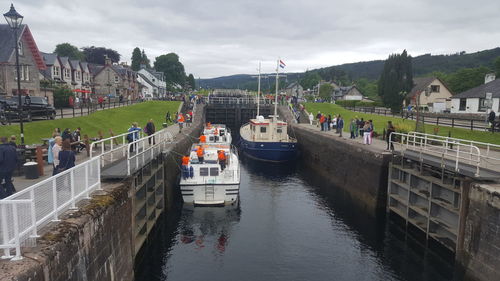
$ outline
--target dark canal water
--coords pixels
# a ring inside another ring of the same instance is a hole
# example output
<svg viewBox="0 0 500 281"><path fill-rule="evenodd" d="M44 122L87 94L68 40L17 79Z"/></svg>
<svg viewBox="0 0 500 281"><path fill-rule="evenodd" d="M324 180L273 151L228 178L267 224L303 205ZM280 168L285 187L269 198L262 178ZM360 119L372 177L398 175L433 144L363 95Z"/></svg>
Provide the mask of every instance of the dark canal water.
<svg viewBox="0 0 500 281"><path fill-rule="evenodd" d="M319 179L298 164L279 166L242 159L241 171L240 206L233 208L196 208L192 210L179 208L165 216L152 245L147 249L144 260L136 268L136 281L167 280L171 281L188 280L389 280L460 280L453 275L453 268L448 259L427 250L418 241L406 236L399 226L372 217L357 208L337 189L330 187L326 181Z"/></svg>

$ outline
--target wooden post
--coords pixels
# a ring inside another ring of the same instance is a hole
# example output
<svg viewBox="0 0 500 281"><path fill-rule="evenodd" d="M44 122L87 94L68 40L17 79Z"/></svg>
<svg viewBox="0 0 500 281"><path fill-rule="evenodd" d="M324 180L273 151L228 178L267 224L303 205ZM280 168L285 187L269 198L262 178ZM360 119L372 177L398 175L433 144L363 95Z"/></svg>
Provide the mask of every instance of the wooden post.
<svg viewBox="0 0 500 281"><path fill-rule="evenodd" d="M37 160L39 176L43 176L44 174L44 166L43 151L41 146L37 146L36 149L36 160Z"/></svg>
<svg viewBox="0 0 500 281"><path fill-rule="evenodd" d="M87 155L87 157L90 157L90 143L89 138L87 134L85 134L84 137L84 142Z"/></svg>

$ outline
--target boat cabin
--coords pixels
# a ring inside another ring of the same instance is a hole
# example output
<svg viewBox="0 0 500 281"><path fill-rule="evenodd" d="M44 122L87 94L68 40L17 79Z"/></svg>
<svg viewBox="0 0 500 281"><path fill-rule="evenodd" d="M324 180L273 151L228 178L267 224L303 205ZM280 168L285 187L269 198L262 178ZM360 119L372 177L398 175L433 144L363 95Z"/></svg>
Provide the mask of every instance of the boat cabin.
<svg viewBox="0 0 500 281"><path fill-rule="evenodd" d="M209 143L231 143L232 140L230 134L230 130L225 125L219 124L213 124L209 126L205 126L203 133L206 137L206 142Z"/></svg>
<svg viewBox="0 0 500 281"><path fill-rule="evenodd" d="M287 122L281 121L273 122L272 119L266 119L262 116L259 116L255 119L250 119L250 132L252 136L252 140L257 141L274 141L272 142L290 141L287 133Z"/></svg>

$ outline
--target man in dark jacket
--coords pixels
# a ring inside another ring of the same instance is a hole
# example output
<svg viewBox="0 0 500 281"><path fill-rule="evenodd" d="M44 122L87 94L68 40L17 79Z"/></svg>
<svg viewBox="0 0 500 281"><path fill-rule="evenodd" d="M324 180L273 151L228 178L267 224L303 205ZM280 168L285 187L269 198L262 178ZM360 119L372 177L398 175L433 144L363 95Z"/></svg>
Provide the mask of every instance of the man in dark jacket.
<svg viewBox="0 0 500 281"><path fill-rule="evenodd" d="M7 137L1 137L0 140L1 144L0 145L0 198L2 199L11 195L15 192L14 187L12 183L12 174L15 169L17 165L17 156L16 149L11 145L7 141Z"/></svg>
<svg viewBox="0 0 500 281"><path fill-rule="evenodd" d="M491 127L491 131L494 132L495 128L495 118L496 116L494 111L492 109L491 112L490 112L488 117L488 121Z"/></svg>

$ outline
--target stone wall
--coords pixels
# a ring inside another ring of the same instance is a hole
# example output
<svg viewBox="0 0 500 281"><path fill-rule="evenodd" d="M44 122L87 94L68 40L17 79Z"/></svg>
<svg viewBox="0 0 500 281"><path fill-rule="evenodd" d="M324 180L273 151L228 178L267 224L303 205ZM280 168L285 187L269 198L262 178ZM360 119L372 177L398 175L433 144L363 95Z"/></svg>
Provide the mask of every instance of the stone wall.
<svg viewBox="0 0 500 281"><path fill-rule="evenodd" d="M337 136L322 134L319 130L314 130L306 126L293 124L290 131L291 135L296 137L300 146L302 161L306 162L308 166L323 177L328 179L333 187L342 189L354 200L351 200L369 213L375 215L376 211L385 211L388 174L388 166L392 157L391 153L382 153L371 147L356 143L351 142Z"/></svg>
<svg viewBox="0 0 500 281"><path fill-rule="evenodd" d="M463 250L457 253L457 259L465 272L466 279L483 281L490 280L498 280L500 273L500 184L483 184L473 183L469 192L469 201L468 212L466 218L463 245Z"/></svg>

